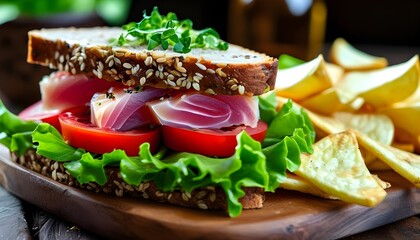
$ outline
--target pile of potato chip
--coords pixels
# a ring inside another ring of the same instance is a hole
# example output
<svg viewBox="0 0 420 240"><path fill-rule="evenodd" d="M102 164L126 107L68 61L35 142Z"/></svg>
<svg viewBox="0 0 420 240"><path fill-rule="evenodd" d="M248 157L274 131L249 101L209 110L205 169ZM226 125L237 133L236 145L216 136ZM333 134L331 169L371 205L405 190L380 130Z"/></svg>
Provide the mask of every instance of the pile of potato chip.
<svg viewBox="0 0 420 240"><path fill-rule="evenodd" d="M299 169L288 177L281 187L308 193L330 199L337 199L366 206L375 206L383 200L390 185L379 178L381 170L393 170L420 189L420 149L420 115L420 74L419 59L417 54L406 62L390 66L385 58L373 56L356 49L343 39L339 38L332 44L329 57L331 63L326 62L322 55L308 62L288 68L279 70L275 90L278 97L279 107L289 98L294 100L296 107L305 109L312 121L317 133L317 141L314 145L314 153L310 155L302 155L302 163ZM379 177L370 173L377 170Z"/></svg>

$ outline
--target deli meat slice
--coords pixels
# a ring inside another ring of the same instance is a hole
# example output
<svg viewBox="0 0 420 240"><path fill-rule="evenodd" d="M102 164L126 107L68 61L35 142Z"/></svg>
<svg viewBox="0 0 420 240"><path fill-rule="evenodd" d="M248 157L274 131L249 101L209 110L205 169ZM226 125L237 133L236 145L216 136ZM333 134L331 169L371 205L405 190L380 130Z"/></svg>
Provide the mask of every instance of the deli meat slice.
<svg viewBox="0 0 420 240"><path fill-rule="evenodd" d="M190 93L155 101L149 103L151 110L160 123L160 124L179 128L200 129L219 129L227 127L242 125L256 127L259 118L258 101L256 98L243 96L210 95L194 93Z"/></svg>

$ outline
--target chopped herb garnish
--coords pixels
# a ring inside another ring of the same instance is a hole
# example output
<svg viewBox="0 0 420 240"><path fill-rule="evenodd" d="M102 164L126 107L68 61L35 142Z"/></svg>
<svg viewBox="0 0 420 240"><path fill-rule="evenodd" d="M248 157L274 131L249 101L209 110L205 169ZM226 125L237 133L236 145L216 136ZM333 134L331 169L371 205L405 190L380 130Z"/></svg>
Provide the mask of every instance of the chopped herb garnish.
<svg viewBox="0 0 420 240"><path fill-rule="evenodd" d="M123 29L127 31L119 36L116 42L119 46L128 45L139 45L146 44L148 50L152 50L159 46L160 46L165 50L172 46L173 52L186 53L190 52L192 48L200 48L224 50L228 50L228 43L220 39L219 35L213 28L208 28L201 30L196 30L192 28L193 24L190 19L180 20L179 21L175 13L169 12L166 16L160 14L157 7L154 7L149 17L144 10L143 14L143 18L140 22L136 23L133 22L123 26Z"/></svg>

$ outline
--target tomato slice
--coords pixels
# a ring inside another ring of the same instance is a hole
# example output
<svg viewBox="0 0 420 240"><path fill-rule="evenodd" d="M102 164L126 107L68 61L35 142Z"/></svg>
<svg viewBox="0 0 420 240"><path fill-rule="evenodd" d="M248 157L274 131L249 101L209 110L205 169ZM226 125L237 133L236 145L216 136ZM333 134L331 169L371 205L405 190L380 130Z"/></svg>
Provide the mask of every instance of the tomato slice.
<svg viewBox="0 0 420 240"><path fill-rule="evenodd" d="M139 152L139 147L142 143L149 142L151 152L156 152L159 146L160 140L160 128L149 128L147 127L124 132L120 132L111 130L97 128L90 123L90 109L87 107L81 107L79 108L74 108L59 115L59 119L61 126L63 138L68 142L68 144L76 148L81 148L93 153L104 154L112 151L115 149L123 149L128 156L137 156Z"/></svg>
<svg viewBox="0 0 420 240"><path fill-rule="evenodd" d="M57 130L61 131L60 123L58 119L58 115L61 113L57 110L44 111L43 106L43 101L39 101L35 103L26 108L18 114L19 117L24 120L39 121L45 122L50 124L56 128Z"/></svg>
<svg viewBox="0 0 420 240"><path fill-rule="evenodd" d="M163 140L165 145L175 151L196 153L208 156L227 157L231 156L234 154L237 143L236 137L243 129L254 139L260 142L262 142L265 136L267 129L267 124L260 120L256 128L240 126L234 128L226 131L222 130L203 129L195 130L166 126L162 126Z"/></svg>

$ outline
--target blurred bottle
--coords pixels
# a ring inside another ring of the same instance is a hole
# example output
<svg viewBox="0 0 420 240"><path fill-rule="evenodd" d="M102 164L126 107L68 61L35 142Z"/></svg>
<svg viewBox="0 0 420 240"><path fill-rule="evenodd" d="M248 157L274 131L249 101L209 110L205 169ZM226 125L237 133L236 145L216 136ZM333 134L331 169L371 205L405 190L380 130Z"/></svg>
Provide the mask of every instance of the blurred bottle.
<svg viewBox="0 0 420 240"><path fill-rule="evenodd" d="M230 0L228 40L233 43L248 47L257 51L263 52L274 57L278 57L281 54L285 53L304 60L308 60L317 56L321 52L324 43L327 11L324 0Z"/></svg>

